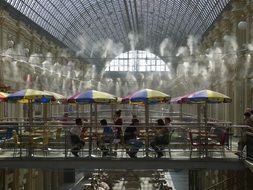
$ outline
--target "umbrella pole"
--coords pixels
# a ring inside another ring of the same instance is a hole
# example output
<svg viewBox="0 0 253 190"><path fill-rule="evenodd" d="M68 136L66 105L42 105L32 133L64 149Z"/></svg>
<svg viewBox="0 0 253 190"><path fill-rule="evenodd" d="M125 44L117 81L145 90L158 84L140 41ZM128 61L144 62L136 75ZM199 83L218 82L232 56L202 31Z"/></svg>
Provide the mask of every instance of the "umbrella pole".
<svg viewBox="0 0 253 190"><path fill-rule="evenodd" d="M199 131L198 139L199 145L199 157L201 157L201 153L202 151L201 148L202 150L201 143L201 119L200 112L201 104L197 104L197 120Z"/></svg>
<svg viewBox="0 0 253 190"><path fill-rule="evenodd" d="M30 99L28 99L28 112L29 126L29 133L33 132L32 131L32 121L33 121L32 119L33 115L32 104L32 100ZM32 141L33 140L29 139L29 145L28 156L31 157L32 155Z"/></svg>
<svg viewBox="0 0 253 190"><path fill-rule="evenodd" d="M111 119L113 122L114 114L114 104L111 104Z"/></svg>
<svg viewBox="0 0 253 190"><path fill-rule="evenodd" d="M98 130L97 126L98 122L97 111L97 103L94 104L95 108L95 119L94 117L95 121L95 126L96 124L95 131L96 135Z"/></svg>
<svg viewBox="0 0 253 190"><path fill-rule="evenodd" d="M146 153L146 157L148 157L148 153L149 141L149 133L148 135L149 129L149 106L146 102L145 107L145 121L146 129L147 139L146 143L145 147L146 145L145 149Z"/></svg>
<svg viewBox="0 0 253 190"><path fill-rule="evenodd" d="M92 122L93 124L92 119L92 102L90 105L90 121L89 136L89 155L87 156L91 157L92 142Z"/></svg>
<svg viewBox="0 0 253 190"><path fill-rule="evenodd" d="M53 119L53 105L51 101L50 103L50 114L51 122Z"/></svg>
<svg viewBox="0 0 253 190"><path fill-rule="evenodd" d="M205 155L207 158L208 154L208 138L207 133L208 135L207 126L207 102L205 102L204 107L204 123L205 127L204 125L205 129Z"/></svg>
<svg viewBox="0 0 253 190"><path fill-rule="evenodd" d="M94 117L95 121L95 139L97 140L96 145L97 147L98 143L98 140L99 142L98 137L98 121L97 108L97 103L95 103L94 105L95 107L95 111L94 109L95 113L95 119Z"/></svg>
<svg viewBox="0 0 253 190"><path fill-rule="evenodd" d="M3 119L6 118L8 118L8 111L7 113L8 104L9 103L5 102L3 104Z"/></svg>
<svg viewBox="0 0 253 190"><path fill-rule="evenodd" d="M45 104L43 104L43 121L47 121L47 105Z"/></svg>
<svg viewBox="0 0 253 190"><path fill-rule="evenodd" d="M180 120L182 123L183 117L183 104L181 102L180 107Z"/></svg>
<svg viewBox="0 0 253 190"><path fill-rule="evenodd" d="M32 101L30 98L28 101L28 115L29 127L29 131L31 131L31 127L33 119L33 112L32 105Z"/></svg>
<svg viewBox="0 0 253 190"><path fill-rule="evenodd" d="M76 104L76 110L77 118L79 118L79 104Z"/></svg>

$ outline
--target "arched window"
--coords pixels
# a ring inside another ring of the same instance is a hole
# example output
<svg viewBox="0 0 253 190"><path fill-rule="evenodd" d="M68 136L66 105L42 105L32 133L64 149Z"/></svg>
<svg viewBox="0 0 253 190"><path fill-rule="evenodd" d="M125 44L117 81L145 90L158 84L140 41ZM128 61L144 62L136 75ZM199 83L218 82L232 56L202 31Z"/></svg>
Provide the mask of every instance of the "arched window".
<svg viewBox="0 0 253 190"><path fill-rule="evenodd" d="M152 53L145 51L133 50L135 51L131 51L123 53L118 56L106 65L106 67L105 71L134 71L132 72L138 71L142 72L153 71L170 71L168 64L167 64L157 56Z"/></svg>

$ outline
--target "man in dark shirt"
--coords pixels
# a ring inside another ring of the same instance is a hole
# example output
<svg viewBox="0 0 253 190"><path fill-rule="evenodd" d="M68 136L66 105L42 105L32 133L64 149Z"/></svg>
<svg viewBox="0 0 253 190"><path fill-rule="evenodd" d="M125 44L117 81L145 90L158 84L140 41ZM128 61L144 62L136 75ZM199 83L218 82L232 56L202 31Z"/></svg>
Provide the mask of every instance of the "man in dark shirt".
<svg viewBox="0 0 253 190"><path fill-rule="evenodd" d="M143 144L140 140L137 139L137 135L138 131L136 127L135 126L139 124L139 120L135 118L136 119L132 119L132 122L129 127L126 128L124 134L124 140L126 145L130 146L131 147L126 149L126 153L132 158L137 158L137 154L140 147L144 145Z"/></svg>
<svg viewBox="0 0 253 190"><path fill-rule="evenodd" d="M247 137L246 133L249 132L253 132L253 121L251 117L251 113L247 111L244 114L244 125L247 125L247 127L243 127L241 130L241 137L238 143L238 150L235 154L239 155L237 156L242 156L242 153L244 148L246 144Z"/></svg>
<svg viewBox="0 0 253 190"><path fill-rule="evenodd" d="M103 126L103 137L101 138L100 147L103 153L102 156L106 156L109 155L109 150L111 153L112 143L114 139L114 133L111 127L109 125L108 127L107 120L105 119L102 119L100 122L102 128ZM109 148L104 145L107 143L109 143Z"/></svg>
<svg viewBox="0 0 253 190"><path fill-rule="evenodd" d="M157 131L156 133L156 137L154 139L150 144L150 146L154 149L157 154L158 159L159 158L163 156L163 152L161 148L159 146L163 145L167 145L169 142L169 130L167 126L166 128L164 121L162 119L158 119L157 122L158 126L162 126L160 127L158 127L156 131Z"/></svg>

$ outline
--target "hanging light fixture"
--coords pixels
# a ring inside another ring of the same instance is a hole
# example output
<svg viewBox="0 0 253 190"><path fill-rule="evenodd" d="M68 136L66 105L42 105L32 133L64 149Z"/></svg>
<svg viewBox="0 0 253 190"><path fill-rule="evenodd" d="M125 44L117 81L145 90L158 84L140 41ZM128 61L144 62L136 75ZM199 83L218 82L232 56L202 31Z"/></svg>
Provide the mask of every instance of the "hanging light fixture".
<svg viewBox="0 0 253 190"><path fill-rule="evenodd" d="M242 30L246 30L248 23L245 21L240 21L238 24L238 29Z"/></svg>

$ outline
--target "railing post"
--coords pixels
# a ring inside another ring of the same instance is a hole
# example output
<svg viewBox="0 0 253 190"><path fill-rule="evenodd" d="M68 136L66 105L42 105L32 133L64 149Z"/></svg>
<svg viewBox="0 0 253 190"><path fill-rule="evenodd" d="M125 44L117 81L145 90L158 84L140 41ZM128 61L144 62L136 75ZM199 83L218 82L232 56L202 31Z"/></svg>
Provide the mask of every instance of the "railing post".
<svg viewBox="0 0 253 190"><path fill-rule="evenodd" d="M66 129L64 130L65 136L65 140L64 138L65 143L64 147L65 145L65 158L67 158L67 135L68 135L66 131Z"/></svg>
<svg viewBox="0 0 253 190"><path fill-rule="evenodd" d="M253 161L253 133L249 132L247 132L246 145L247 150L246 153L246 159L252 161Z"/></svg>

